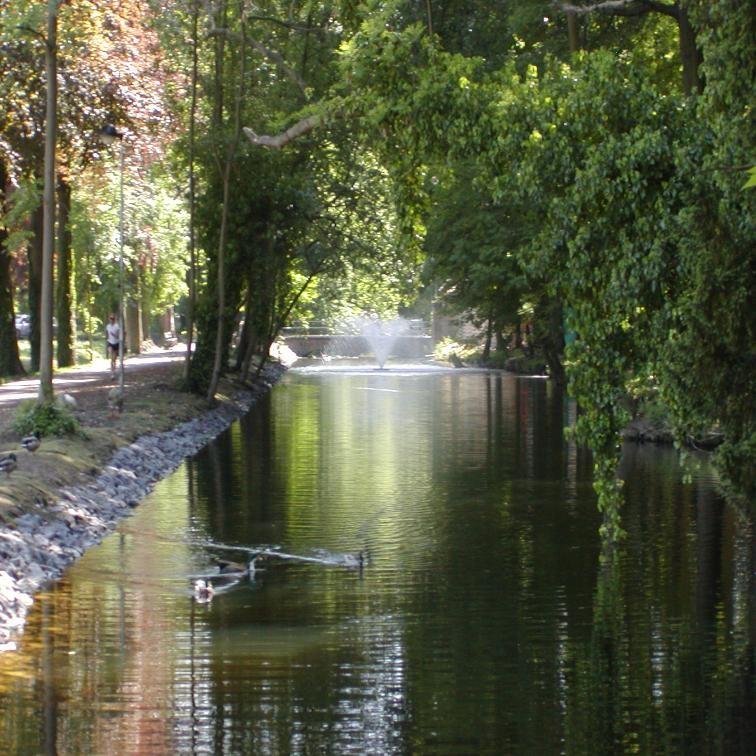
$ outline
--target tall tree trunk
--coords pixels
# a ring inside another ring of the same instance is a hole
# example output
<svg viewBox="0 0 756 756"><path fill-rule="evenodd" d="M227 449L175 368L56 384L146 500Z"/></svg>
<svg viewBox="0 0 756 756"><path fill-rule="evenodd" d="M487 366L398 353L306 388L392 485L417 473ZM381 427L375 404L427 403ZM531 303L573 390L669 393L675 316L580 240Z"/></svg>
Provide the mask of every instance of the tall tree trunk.
<svg viewBox="0 0 756 756"><path fill-rule="evenodd" d="M251 316L252 304L252 277L248 275L247 288L243 311L243 324L239 338L235 360L235 365L236 371L240 373L243 381L248 351L254 341L252 334L252 320Z"/></svg>
<svg viewBox="0 0 756 756"><path fill-rule="evenodd" d="M48 0L47 27L47 36L45 41L46 83L46 113L43 212L44 219L40 319L40 372L38 402L43 403L52 402L54 395L53 386L52 319L53 293L53 270L55 223L55 158L57 127L57 22L58 0Z"/></svg>
<svg viewBox="0 0 756 756"><path fill-rule="evenodd" d="M246 35L243 2L240 2L239 12L240 32L239 67L234 108L232 137L226 156L223 178L223 201L218 249L217 292L218 298L216 339L213 369L207 394L208 401L214 399L221 375L224 371L223 358L225 351L226 300L225 251L228 222L228 207L232 169L241 134L241 111L244 88L246 53Z"/></svg>
<svg viewBox="0 0 756 756"><path fill-rule="evenodd" d="M137 354L141 353L141 345L143 338L141 311L140 303L137 300L129 298L125 305L125 334L126 350L132 354Z"/></svg>
<svg viewBox="0 0 756 756"><path fill-rule="evenodd" d="M140 328L142 336L142 340L148 340L152 338L151 320L153 320L150 314L152 308L152 304L146 296L145 298L141 299L141 305L139 309L140 319ZM160 337L163 338L163 331L160 331Z"/></svg>
<svg viewBox="0 0 756 756"><path fill-rule="evenodd" d="M490 311L487 323L486 334L482 356L482 360L485 364L490 359L490 355L493 338L493 325L494 325L492 313Z"/></svg>
<svg viewBox="0 0 756 756"><path fill-rule="evenodd" d="M225 248L227 231L228 211L231 166L233 157L230 149L224 169L223 182L223 202L221 214L221 223L219 235L217 270L217 322L213 368L207 394L208 400L213 400L215 396L223 369L223 363L225 330L225 289L226 285L225 268Z"/></svg>
<svg viewBox="0 0 756 756"><path fill-rule="evenodd" d="M13 294L11 274L11 253L3 246L7 235L5 228L0 228L0 376L8 377L25 375L25 371L20 360L15 324Z"/></svg>
<svg viewBox="0 0 756 756"><path fill-rule="evenodd" d="M572 11L567 11L566 16L568 33L569 49L571 54L574 54L578 52L580 48L578 27L576 14Z"/></svg>
<svg viewBox="0 0 756 756"><path fill-rule="evenodd" d="M56 310L57 324L56 346L57 350L57 363L60 368L75 365L75 344L76 332L74 320L74 293L73 289L71 232L69 224L71 201L71 188L67 181L61 178L58 183L58 264Z"/></svg>
<svg viewBox="0 0 756 756"><path fill-rule="evenodd" d="M686 7L681 3L678 17L680 58L682 66L682 78L683 90L686 95L700 94L703 90L703 83L699 71L703 59L701 51L697 45L695 32L691 24Z"/></svg>
<svg viewBox="0 0 756 756"><path fill-rule="evenodd" d="M27 248L28 266L28 304L30 316L30 370L33 374L39 371L40 359L40 315L41 293L44 223L42 205L33 210L31 217L31 223L32 237Z"/></svg>
<svg viewBox="0 0 756 756"><path fill-rule="evenodd" d="M12 259L10 253L5 246L8 234L7 230L4 226L0 226L0 376L7 377L24 375L25 371L20 360L15 325L15 314L11 268ZM7 210L5 200L8 183L7 168L5 161L0 156L0 216L4 215Z"/></svg>
<svg viewBox="0 0 756 756"><path fill-rule="evenodd" d="M194 335L197 296L196 291L197 270L196 249L196 222L195 218L196 204L196 183L195 160L197 94L198 80L198 49L199 41L198 28L199 4L195 1L192 12L192 62L191 85L191 100L189 118L189 238L188 242L189 250L189 263L188 278L189 296L187 318L187 347L184 372L185 378L188 384L191 364L192 346Z"/></svg>
<svg viewBox="0 0 756 756"><path fill-rule="evenodd" d="M548 366L550 376L557 386L564 387L567 382L565 369L563 363L564 348L565 344L563 323L564 315L561 303L551 300L547 304L548 330L545 341L544 353Z"/></svg>

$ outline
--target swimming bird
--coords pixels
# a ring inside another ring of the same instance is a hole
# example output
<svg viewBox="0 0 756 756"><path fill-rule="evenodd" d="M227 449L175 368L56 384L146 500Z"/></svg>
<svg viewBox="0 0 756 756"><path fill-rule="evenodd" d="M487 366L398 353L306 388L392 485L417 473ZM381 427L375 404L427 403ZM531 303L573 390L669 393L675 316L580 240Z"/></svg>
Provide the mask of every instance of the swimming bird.
<svg viewBox="0 0 756 756"><path fill-rule="evenodd" d="M355 554L344 554L344 566L351 568L357 568L362 570L368 560L365 552L362 550Z"/></svg>
<svg viewBox="0 0 756 756"><path fill-rule="evenodd" d="M248 575L250 579L254 579L256 568L256 560L261 559L265 559L265 555L257 553L253 556L247 564L225 560L215 560L219 567L219 573L226 575L237 575L241 576Z"/></svg>
<svg viewBox="0 0 756 756"><path fill-rule="evenodd" d="M35 431L33 434L22 438L20 444L29 452L34 452L39 448L40 444L40 435L39 431Z"/></svg>
<svg viewBox="0 0 756 756"><path fill-rule="evenodd" d="M198 579L194 585L194 591L195 599L199 602L208 602L212 600L215 592L212 584L208 581Z"/></svg>
<svg viewBox="0 0 756 756"><path fill-rule="evenodd" d="M9 453L9 454L0 456L0 471L4 471L9 478L11 473L17 468L17 459L15 453Z"/></svg>
<svg viewBox="0 0 756 756"><path fill-rule="evenodd" d="M108 393L108 398L107 400L111 418L121 414L123 410L123 393L119 387L114 387Z"/></svg>
<svg viewBox="0 0 756 756"><path fill-rule="evenodd" d="M256 562L258 559L262 560L266 559L266 556L262 554L255 554L249 562L247 566L247 573L250 580L254 580L256 569Z"/></svg>

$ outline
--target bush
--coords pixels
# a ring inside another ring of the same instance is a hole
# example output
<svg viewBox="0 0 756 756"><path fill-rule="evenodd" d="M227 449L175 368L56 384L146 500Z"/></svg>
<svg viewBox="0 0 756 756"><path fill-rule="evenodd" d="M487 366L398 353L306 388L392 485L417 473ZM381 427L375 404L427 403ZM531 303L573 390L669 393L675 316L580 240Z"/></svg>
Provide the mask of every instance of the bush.
<svg viewBox="0 0 756 756"><path fill-rule="evenodd" d="M476 361L480 354L480 347L477 345L468 345L459 343L449 338L444 338L434 347L434 358L439 361L451 361L452 355L456 355L462 361L468 363Z"/></svg>
<svg viewBox="0 0 756 756"><path fill-rule="evenodd" d="M12 425L15 432L22 436L38 433L41 437L53 435L59 436L79 434L80 429L79 423L67 408L54 403L41 404L34 400L30 400L20 404Z"/></svg>

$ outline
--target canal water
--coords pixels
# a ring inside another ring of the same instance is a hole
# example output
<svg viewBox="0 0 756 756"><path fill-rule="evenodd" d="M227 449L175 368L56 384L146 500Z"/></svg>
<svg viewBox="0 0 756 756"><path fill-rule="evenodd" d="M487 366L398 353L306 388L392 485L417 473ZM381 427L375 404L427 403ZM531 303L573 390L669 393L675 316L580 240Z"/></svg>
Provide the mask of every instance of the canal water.
<svg viewBox="0 0 756 756"><path fill-rule="evenodd" d="M250 414L165 480L105 542L90 551L35 603L18 652L0 655L0 753L131 754L215 753L234 754L746 754L753 746L753 648L750 610L751 532L716 495L714 475L705 458L697 460L687 484L672 449L653 445L626 447L622 471L626 481L626 541L613 552L601 544L588 455L562 436L575 411L546 381L491 372L394 369L293 370ZM258 564L254 578L217 584L213 600L201 604L193 595L194 580L217 571L216 559L245 559L250 553L230 546L278 552Z"/></svg>

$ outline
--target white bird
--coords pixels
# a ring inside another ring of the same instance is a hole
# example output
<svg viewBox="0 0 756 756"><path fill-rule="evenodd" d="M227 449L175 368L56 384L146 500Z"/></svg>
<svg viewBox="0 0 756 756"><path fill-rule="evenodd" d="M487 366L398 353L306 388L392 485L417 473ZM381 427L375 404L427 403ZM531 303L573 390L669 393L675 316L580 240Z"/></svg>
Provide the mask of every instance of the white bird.
<svg viewBox="0 0 756 756"><path fill-rule="evenodd" d="M195 599L199 602L203 602L203 603L211 601L215 592L211 582L199 579L194 583L194 591Z"/></svg>
<svg viewBox="0 0 756 756"><path fill-rule="evenodd" d="M76 409L78 405L77 406L77 401L72 395L68 393L64 393L60 398L63 405L70 409Z"/></svg>

